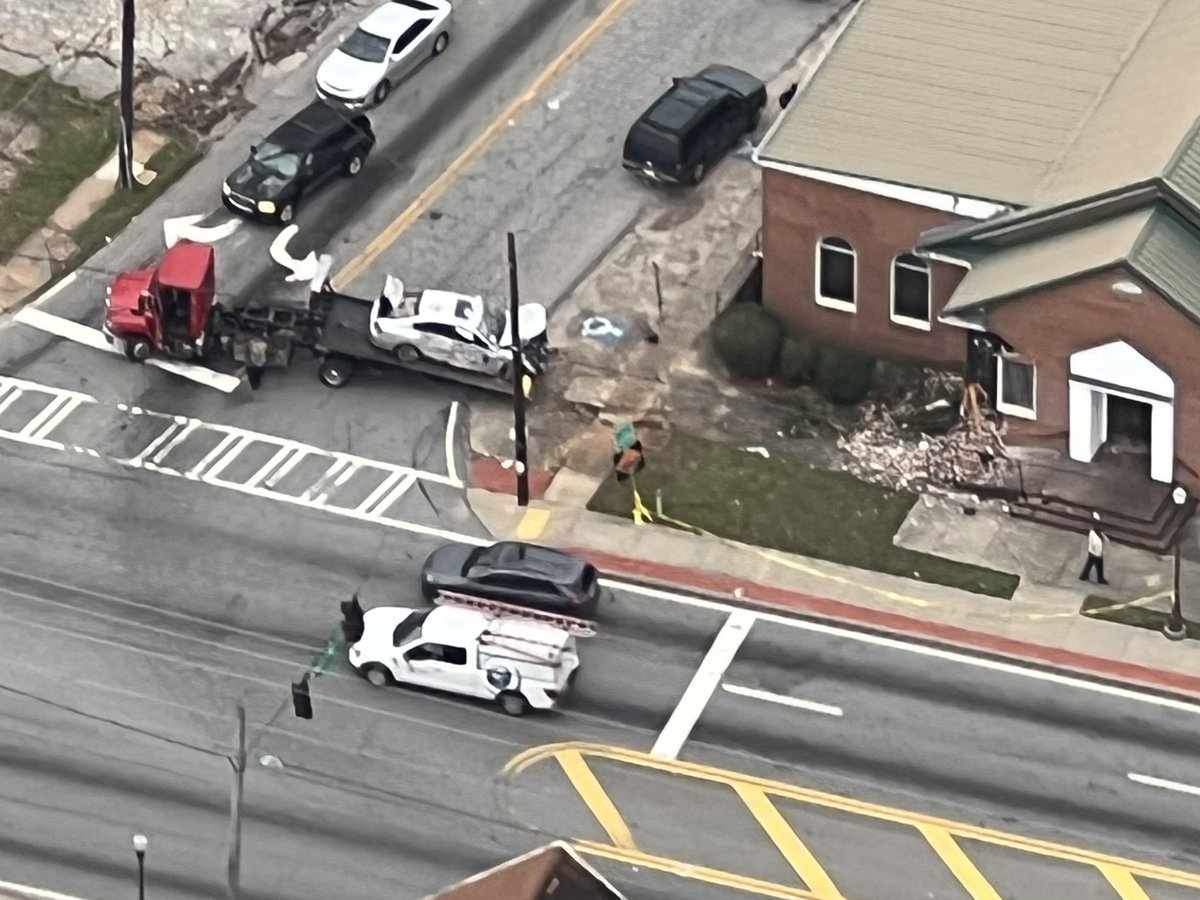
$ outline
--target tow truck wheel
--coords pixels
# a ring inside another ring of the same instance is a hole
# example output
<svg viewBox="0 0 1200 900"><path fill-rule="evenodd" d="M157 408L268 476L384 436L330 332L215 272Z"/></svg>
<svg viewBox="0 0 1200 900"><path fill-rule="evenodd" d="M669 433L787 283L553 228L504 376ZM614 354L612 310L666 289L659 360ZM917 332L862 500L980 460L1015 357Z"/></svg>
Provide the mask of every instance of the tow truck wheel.
<svg viewBox="0 0 1200 900"><path fill-rule="evenodd" d="M363 668L362 673L367 681L376 687L384 687L391 686L395 681L385 667L377 664L373 664Z"/></svg>
<svg viewBox="0 0 1200 900"><path fill-rule="evenodd" d="M343 387L350 379L350 370L348 364L335 360L326 360L320 366L318 375L323 384L330 388L335 389Z"/></svg>
<svg viewBox="0 0 1200 900"><path fill-rule="evenodd" d="M395 351L398 358L402 363L417 363L421 358L421 353L417 348L411 345L403 344L397 347Z"/></svg>
<svg viewBox="0 0 1200 900"><path fill-rule="evenodd" d="M144 361L150 357L150 344L144 340L126 340L124 346L124 351L126 356L130 361L139 362Z"/></svg>
<svg viewBox="0 0 1200 900"><path fill-rule="evenodd" d="M504 713L510 716L523 716L528 710L529 703L522 694L512 691L505 691L498 695L498 701Z"/></svg>

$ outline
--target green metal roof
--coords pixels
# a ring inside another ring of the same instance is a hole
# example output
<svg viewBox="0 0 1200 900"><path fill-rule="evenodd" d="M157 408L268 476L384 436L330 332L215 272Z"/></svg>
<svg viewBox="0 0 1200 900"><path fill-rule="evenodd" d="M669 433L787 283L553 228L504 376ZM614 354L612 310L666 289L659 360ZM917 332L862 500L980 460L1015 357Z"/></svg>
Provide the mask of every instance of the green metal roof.
<svg viewBox="0 0 1200 900"><path fill-rule="evenodd" d="M1194 0L862 0L861 6L805 89L794 99L759 154L759 159L823 169L1023 207L1059 204L1161 176L1200 209L1200 142L1196 131L1200 90L1200 15Z"/></svg>
<svg viewBox="0 0 1200 900"><path fill-rule="evenodd" d="M998 246L981 243L961 247L959 255L972 265L944 310L944 314L956 316L1087 273L1125 264L1191 316L1200 321L1200 233L1164 206L1157 203L1078 228L1018 243Z"/></svg>

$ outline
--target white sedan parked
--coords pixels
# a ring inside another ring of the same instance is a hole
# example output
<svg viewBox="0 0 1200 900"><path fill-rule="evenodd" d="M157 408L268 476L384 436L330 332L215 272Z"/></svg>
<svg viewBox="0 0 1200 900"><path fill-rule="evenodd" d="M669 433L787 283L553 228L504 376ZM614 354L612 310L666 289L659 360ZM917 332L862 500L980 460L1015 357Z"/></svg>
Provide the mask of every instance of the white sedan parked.
<svg viewBox="0 0 1200 900"><path fill-rule="evenodd" d="M443 52L449 43L452 8L448 0L389 0L370 13L321 64L316 76L317 92L321 97L355 108L381 103L394 88L426 60Z"/></svg>
<svg viewBox="0 0 1200 900"><path fill-rule="evenodd" d="M401 362L410 363L427 360L490 376L506 376L512 359L512 330L507 309L485 303L482 297L439 290L405 291L403 283L389 275L383 293L372 305L369 319L370 341L382 349L396 354ZM531 303L520 306L518 323L525 366L534 375L543 373L549 350L546 337L547 311L541 304Z"/></svg>

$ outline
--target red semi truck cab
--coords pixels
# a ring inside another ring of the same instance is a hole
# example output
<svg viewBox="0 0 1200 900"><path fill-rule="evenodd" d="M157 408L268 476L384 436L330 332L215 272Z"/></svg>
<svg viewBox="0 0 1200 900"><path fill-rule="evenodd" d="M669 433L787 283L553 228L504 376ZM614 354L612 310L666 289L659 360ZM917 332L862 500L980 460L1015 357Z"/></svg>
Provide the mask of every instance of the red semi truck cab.
<svg viewBox="0 0 1200 900"><path fill-rule="evenodd" d="M168 249L156 266L120 273L108 289L105 305L104 331L130 360L144 360L154 355L193 360L207 356L216 348L219 335L219 314L215 304L215 254L211 246L182 239Z"/></svg>

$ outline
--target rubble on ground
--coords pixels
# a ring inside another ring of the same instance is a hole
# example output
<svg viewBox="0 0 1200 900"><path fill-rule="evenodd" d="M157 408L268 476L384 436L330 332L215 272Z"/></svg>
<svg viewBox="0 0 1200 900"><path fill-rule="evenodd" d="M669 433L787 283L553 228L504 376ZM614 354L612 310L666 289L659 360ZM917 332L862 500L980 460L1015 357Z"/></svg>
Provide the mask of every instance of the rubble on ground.
<svg viewBox="0 0 1200 900"><path fill-rule="evenodd" d="M850 458L841 468L860 479L896 490L923 491L941 487L950 488L965 484L980 485L1000 485L1008 474L1009 459L1003 436L1004 427L988 417L976 417L960 422L942 435L907 432L898 424L894 413L880 405L872 403L865 405L863 423L838 440L838 447Z"/></svg>

